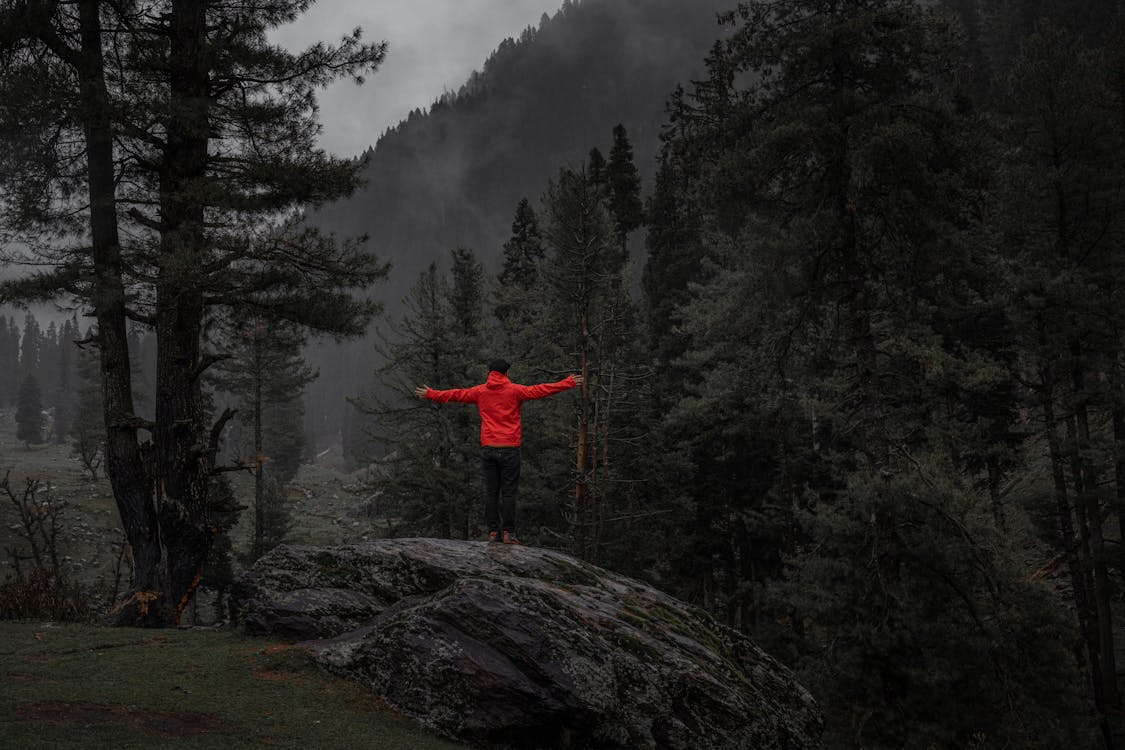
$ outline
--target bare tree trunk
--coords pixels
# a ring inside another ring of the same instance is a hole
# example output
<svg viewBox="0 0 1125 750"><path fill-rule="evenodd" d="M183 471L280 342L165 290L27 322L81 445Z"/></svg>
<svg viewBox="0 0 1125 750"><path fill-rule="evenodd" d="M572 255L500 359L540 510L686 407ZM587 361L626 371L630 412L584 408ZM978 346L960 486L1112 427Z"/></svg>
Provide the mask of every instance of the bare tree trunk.
<svg viewBox="0 0 1125 750"><path fill-rule="evenodd" d="M1071 346L1075 361L1072 373L1075 401L1074 407L1075 439L1073 446L1076 467L1077 503L1084 507L1088 532L1093 582L1094 605L1101 661L1102 690L1107 712L1116 712L1120 707L1121 701L1118 687L1114 646L1112 610L1110 606L1111 588L1109 580L1102 526L1102 515L1097 491L1098 481L1097 473L1087 457L1092 446L1090 436L1087 396L1085 389L1085 372L1080 360L1082 354L1080 345L1076 342Z"/></svg>
<svg viewBox="0 0 1125 750"><path fill-rule="evenodd" d="M603 541L606 520L608 512L609 488L610 445L610 436L612 424L612 411L614 403L614 384L617 366L615 355L610 364L607 384L601 397L605 400L600 419L600 445L598 495L598 517L595 529L595 562L597 552Z"/></svg>
<svg viewBox="0 0 1125 750"><path fill-rule="evenodd" d="M157 374L154 449L158 535L164 553L163 560L137 565L137 596L147 596L158 612L134 619L134 624L169 626L178 623L202 576L202 567L216 532L209 522L208 481L214 457L205 427L200 382L200 337L204 303L197 276L204 242L204 210L198 195L206 175L209 132L209 87L205 47L207 2L173 0L168 18L170 98L166 124L167 142L159 171L160 189L160 265L156 291Z"/></svg>
<svg viewBox="0 0 1125 750"><path fill-rule="evenodd" d="M1113 409L1113 425L1115 445L1115 501L1119 527L1119 538L1125 541L1125 407L1119 406ZM1125 542L1118 554L1118 564L1121 574L1125 576Z"/></svg>
<svg viewBox="0 0 1125 750"><path fill-rule="evenodd" d="M997 528L1002 531L1007 532L1006 515L1000 490L1000 483L1001 473L998 459L994 456L990 456L987 460L987 477L989 497L993 518Z"/></svg>
<svg viewBox="0 0 1125 750"><path fill-rule="evenodd" d="M97 292L95 308L102 388L103 412L106 431L105 465L128 542L136 575L136 588L123 610L125 622L147 619L150 613L159 619L165 618L150 592L161 589L158 571L163 554L154 501L151 471L137 439L138 421L133 401L127 331L127 313L117 215L111 107L105 82L99 0L83 0L79 3L80 53L77 64L88 162L92 261Z"/></svg>
<svg viewBox="0 0 1125 750"><path fill-rule="evenodd" d="M1053 373L1048 362L1040 365L1041 391L1045 435L1047 439L1056 501L1056 513L1062 542L1066 555L1080 638L1084 646L1090 670L1095 702L1100 714L1104 705L1102 691L1103 681L1100 674L1101 663L1098 657L1098 644L1091 632L1090 612L1088 588L1083 571L1082 549L1075 543L1075 532L1066 485L1063 454L1057 431L1057 419L1054 407L1055 389ZM1044 337L1040 321L1040 337Z"/></svg>
<svg viewBox="0 0 1125 750"><path fill-rule="evenodd" d="M575 460L574 517L572 524L572 537L575 556L586 558L589 493L589 468L590 384L586 380L581 387L578 422L576 455ZM581 337L580 367L582 376L588 379L590 368L589 358L590 352L590 303L589 250L584 248L581 264L579 290L579 322Z"/></svg>

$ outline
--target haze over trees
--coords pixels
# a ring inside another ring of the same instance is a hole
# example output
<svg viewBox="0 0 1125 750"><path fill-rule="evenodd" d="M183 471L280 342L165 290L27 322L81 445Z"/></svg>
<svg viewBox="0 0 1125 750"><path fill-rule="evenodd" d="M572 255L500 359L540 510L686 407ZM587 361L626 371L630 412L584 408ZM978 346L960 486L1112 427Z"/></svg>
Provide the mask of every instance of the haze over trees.
<svg viewBox="0 0 1125 750"><path fill-rule="evenodd" d="M365 478L373 533L479 539L481 511L475 416L470 407L437 409L412 397L414 386L463 387L483 380L488 359L505 356L520 383L586 374L587 387L525 407L519 536L647 580L745 633L796 671L826 712L826 748L1113 748L1125 741L1117 661L1125 591L1125 305L1125 21L1117 1L789 0L701 4L660 0L582 0L501 47L464 89L411 116L354 163L312 152L312 86L376 66L382 50L354 39L294 57L264 45L263 30L295 14L297 3L214 8L207 24L184 3L106 4L83 0L38 25L8 2L0 111L6 227L33 244L65 214L79 217L54 270L0 287L3 301L71 293L97 324L106 462L139 575L119 622L174 624L216 531L231 522L233 494L205 488L236 449L223 398L236 395L244 418L242 462L271 471L263 456L308 455L299 445L268 447L267 409L280 408L281 433L347 443ZM77 328L0 319L0 401L13 408L28 377L86 383L58 353ZM305 359L322 373L295 408L308 375L295 351L305 329L358 335L381 296L389 309L362 359L316 341ZM356 300L386 270L364 250L334 243L312 227L370 234L376 252L395 261L399 286ZM163 354L138 365L126 322L146 330ZM151 415L142 410L135 381L152 367ZM461 164L453 179L427 180L427 165ZM92 64L108 50L122 53L123 68ZM296 207L334 199L303 224ZM73 436L87 423L86 396L75 406ZM259 333L279 336L262 368ZM156 550L143 523L159 524L166 546ZM682 26L685 42L650 54ZM161 487L164 516L144 517ZM217 336L219 319L251 326ZM187 64L205 46L211 68Z"/></svg>

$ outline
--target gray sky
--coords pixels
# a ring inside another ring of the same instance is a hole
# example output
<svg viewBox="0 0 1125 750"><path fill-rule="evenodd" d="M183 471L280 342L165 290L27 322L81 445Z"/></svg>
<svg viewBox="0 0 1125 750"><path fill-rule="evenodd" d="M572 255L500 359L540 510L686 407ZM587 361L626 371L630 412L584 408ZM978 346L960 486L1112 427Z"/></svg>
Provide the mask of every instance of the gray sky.
<svg viewBox="0 0 1125 750"><path fill-rule="evenodd" d="M349 81L338 82L322 92L319 98L323 130L320 146L339 156L354 156L374 143L387 128L398 124L413 108L426 108L446 90L456 91L506 36L516 37L529 25L537 27L544 11L553 17L563 0L318 0L298 22L276 30L270 37L294 52L315 41L335 42L357 26L362 27L365 40L386 40L389 45L387 57L377 72L360 88Z"/></svg>

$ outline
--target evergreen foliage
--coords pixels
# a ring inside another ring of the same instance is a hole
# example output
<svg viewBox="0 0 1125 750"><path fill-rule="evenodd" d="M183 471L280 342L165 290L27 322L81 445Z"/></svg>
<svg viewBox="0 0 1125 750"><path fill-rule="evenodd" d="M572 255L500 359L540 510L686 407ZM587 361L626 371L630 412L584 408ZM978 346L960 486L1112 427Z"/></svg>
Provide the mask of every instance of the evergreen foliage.
<svg viewBox="0 0 1125 750"><path fill-rule="evenodd" d="M1077 716L1078 677L1047 631L1027 632L1026 605L1058 624L1057 611L1013 570L1002 538L982 524L975 486L984 486L995 529L1006 525L999 487L1017 462L1016 387L1022 372L1007 314L1012 269L996 245L994 193L1002 149L958 87L956 37L946 18L905 1L819 2L744 2L728 18L735 31L708 56L708 77L672 97L664 154L654 196L646 284L655 352L685 374L661 431L663 447L685 450L691 467L671 491L688 495L693 512L671 568L693 580L698 601L790 657L826 702L830 747L965 746L980 742L1048 747L1089 730L1036 713L1040 694L1006 692L1000 677L985 709L958 686L990 663L1003 675L1019 674L1033 652L1048 662L1069 716ZM965 652L951 661L941 647L959 643ZM1092 140L1113 149L1113 140L1093 135ZM1053 361L1074 370L1060 350ZM999 547L977 537L984 529Z"/></svg>
<svg viewBox="0 0 1125 750"><path fill-rule="evenodd" d="M41 391L38 381L33 373L28 373L24 378L20 386L15 417L17 439L24 442L26 447L44 442L43 427L43 407Z"/></svg>
<svg viewBox="0 0 1125 750"><path fill-rule="evenodd" d="M250 560L256 560L279 543L290 523L284 509L285 488L296 475L304 453L303 408L302 396L305 386L317 376L306 364L301 353L305 342L303 332L292 323L257 315L224 322L214 346L228 356L216 366L215 385L233 399L241 427L240 440L232 447L239 465L251 468L254 474L254 519Z"/></svg>
<svg viewBox="0 0 1125 750"><path fill-rule="evenodd" d="M104 457L105 437L104 414L101 392L99 366L95 353L85 348L79 351L76 370L78 384L75 416L70 428L72 452L76 455L92 480L98 479Z"/></svg>
<svg viewBox="0 0 1125 750"><path fill-rule="evenodd" d="M204 574L199 586L201 590L210 592L215 596L213 615L217 622L224 622L230 617L229 596L235 582L233 547L229 532L225 531L217 535L203 566ZM236 505L236 500L233 488L229 480L224 476L219 476L212 480L211 495L224 505ZM288 527L277 523L276 527Z"/></svg>
<svg viewBox="0 0 1125 750"><path fill-rule="evenodd" d="M613 129L613 143L608 164L605 169L608 188L608 203L615 220L618 242L623 254L627 254L627 239L630 233L640 227L644 220L643 204L641 198L641 178L634 160L633 148L624 125L619 122Z"/></svg>
<svg viewBox="0 0 1125 750"><path fill-rule="evenodd" d="M1116 583L1111 580L1110 564L1122 571L1121 556L1107 537L1109 508L1117 514L1115 533L1125 532L1125 466L1121 449L1125 442L1125 404L1120 386L1123 322L1118 291L1125 280L1121 251L1125 237L1125 218L1120 209L1125 183L1125 137L1121 131L1120 77L1110 61L1122 48L1094 49L1073 32L1042 19L1022 41L1010 68L997 84L1008 118L1004 213L999 227L1014 271L1011 313L1015 340L1024 359L1026 373L1019 373L1025 405L1034 415L1050 470L1056 530L1054 545L1065 552L1078 628L1089 666L1104 737L1112 732L1109 722L1121 705L1113 617ZM1114 476L1116 486L1110 489L1102 477Z"/></svg>
<svg viewBox="0 0 1125 750"><path fill-rule="evenodd" d="M19 331L13 318L0 315L0 405L6 406L15 404L19 385Z"/></svg>
<svg viewBox="0 0 1125 750"><path fill-rule="evenodd" d="M40 374L41 358L41 352L43 348L43 337L42 330L36 317L29 312L25 316L23 330L20 337L19 370L19 378L21 386L28 376L34 374L37 378Z"/></svg>
<svg viewBox="0 0 1125 750"><path fill-rule="evenodd" d="M65 321L59 329L57 340L57 356L55 368L55 383L51 399L53 406L53 436L56 444L64 444L69 436L77 402L74 381L75 376L74 353L76 347L74 342L79 338L78 324L76 317Z"/></svg>
<svg viewBox="0 0 1125 750"><path fill-rule="evenodd" d="M371 485L383 510L402 519L389 533L470 539L477 537L482 515L479 457L479 419L472 408L441 408L415 398L413 389L422 383L438 388L468 387L483 381L488 354L481 351L483 308L481 267L470 250L462 249L453 252L453 284L432 265L419 278L404 301L408 313L395 323L383 346L387 365L375 374L384 395L356 401L356 407L373 418L372 438L388 451L371 465Z"/></svg>
<svg viewBox="0 0 1125 750"><path fill-rule="evenodd" d="M204 323L213 316L251 312L342 337L361 334L378 304L355 293L385 276L385 267L354 242L342 242L299 222L303 207L347 195L357 187L359 165L316 149L315 90L343 76L359 81L382 61L385 45L364 43L358 29L335 46L320 43L294 54L268 41L268 31L296 20L309 4L296 0L223 3L162 0L138 12L134 6L83 0L76 14L69 5L29 6L21 3L0 5L4 107L0 109L0 131L20 154L42 153L0 171L8 211L0 218L32 239L71 232L52 252L55 268L0 285L0 301L50 299L66 293L91 310L97 321L107 432L105 463L136 565L135 590L114 616L116 623L163 626L175 624L199 579L200 568L219 526L213 519L234 520L207 499L226 412L211 423L204 409L201 376L218 359L202 348ZM158 341L152 419L138 417L132 390L127 320L150 328ZM14 87L38 84L39 97L12 96ZM152 451L143 450L139 430L150 432Z"/></svg>
<svg viewBox="0 0 1125 750"><path fill-rule="evenodd" d="M1065 616L1044 587L1028 579L989 516L971 503L972 491L959 482L957 468L937 456L920 459L915 473L898 475L889 481L860 474L832 500L798 512L798 521L816 554L794 554L782 594L796 617L802 618L801 641L792 646L800 655L802 682L817 694L833 698L821 703L828 718L825 747L996 747L1047 748L1092 746L1093 730L1079 709L1082 678L1068 641ZM897 519L895 534L887 535L871 519L890 513ZM1068 708L1036 715L1047 705ZM870 561L858 572L857 558Z"/></svg>

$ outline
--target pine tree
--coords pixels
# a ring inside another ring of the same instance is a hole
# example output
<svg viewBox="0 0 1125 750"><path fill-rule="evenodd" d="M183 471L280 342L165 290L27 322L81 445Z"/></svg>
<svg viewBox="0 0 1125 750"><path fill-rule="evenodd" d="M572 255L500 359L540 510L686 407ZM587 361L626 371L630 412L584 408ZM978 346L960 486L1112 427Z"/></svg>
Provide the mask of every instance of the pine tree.
<svg viewBox="0 0 1125 750"><path fill-rule="evenodd" d="M421 274L405 300L408 313L395 324L381 346L387 364L376 373L376 396L354 403L363 412L374 417L372 439L387 447L387 455L374 463L372 485L381 496L381 505L402 516L399 532L449 538L475 538L482 512L479 478L479 433L472 410L443 408L418 401L413 392L420 383L439 388L461 387L482 380L487 355L477 349L479 341L473 322L482 320L481 269L470 250L454 252L454 284L442 277L434 264Z"/></svg>
<svg viewBox="0 0 1125 750"><path fill-rule="evenodd" d="M615 220L617 238L623 257L628 255L627 241L629 234L641 226L644 221L644 210L641 198L641 183L640 176L634 161L633 151L625 126L620 123L613 128L613 143L606 172L609 206Z"/></svg>
<svg viewBox="0 0 1125 750"><path fill-rule="evenodd" d="M359 79L383 60L384 44L362 44L359 30L336 46L318 44L296 55L268 42L268 30L297 19L308 3L290 0L261 4L161 0L151 10L152 23L139 24L123 5L80 0L77 14L68 6L0 8L5 86L29 80L41 85L42 97L2 97L17 105L0 110L0 133L48 144L35 163L44 169L0 170L0 176L21 202L5 221L57 234L56 217L89 219L90 244L63 253L55 270L3 283L0 299L47 299L67 292L89 306L97 321L107 428L106 465L136 565L135 588L113 617L116 624L175 625L199 580L200 568L218 528L208 492L226 412L207 425L200 377L216 360L201 346L204 321L216 310L255 311L335 335L358 336L378 305L352 295L384 276L385 268L359 247L289 221L303 206L345 196L357 186L359 164L316 150L315 89L343 76ZM126 320L150 325L158 342L153 420L138 417L131 390ZM53 142L83 142L81 168L76 171L49 137L61 128L68 135ZM127 215L131 237L128 259L123 252L118 224ZM142 449L139 429L151 433L151 453ZM130 34L103 33L103 21ZM114 159L120 152L135 155L123 166ZM74 202L43 200L49 196L75 196Z"/></svg>
<svg viewBox="0 0 1125 750"><path fill-rule="evenodd" d="M53 406L55 397L58 387L59 374L58 370L59 366L60 330L55 321L51 319L42 334L40 341L39 364L37 376L40 382L46 405ZM53 438L56 431L52 423L51 433L47 438Z"/></svg>
<svg viewBox="0 0 1125 750"><path fill-rule="evenodd" d="M499 323L498 338L498 350L505 352L511 361L527 362L541 359L538 353L543 347L542 337L526 335L544 315L545 300L538 292L539 279L546 252L537 214L525 197L518 203L511 230L513 235L504 243L501 269L494 290L494 314Z"/></svg>
<svg viewBox="0 0 1125 750"><path fill-rule="evenodd" d="M95 353L84 347L79 351L76 364L77 395L75 415L70 430L72 453L77 456L84 468L89 472L91 480L97 480L105 456L105 438L106 434L100 382L99 363ZM93 338L88 331L86 339Z"/></svg>
<svg viewBox="0 0 1125 750"><path fill-rule="evenodd" d="M587 173L563 169L548 189L544 204L547 223L544 234L549 255L542 277L542 293L549 303L542 328L527 333L547 337L551 361L539 365L555 371L568 364L590 380L579 390L576 444L574 455L572 493L565 506L570 539L574 554L596 560L601 553L613 500L610 444L616 412L628 383L627 347L634 318L624 279L624 259L617 247L614 222L599 190L589 181ZM558 404L547 408L556 412L564 406Z"/></svg>
<svg viewBox="0 0 1125 750"><path fill-rule="evenodd" d="M225 622L230 615L229 596L235 582L233 560L234 556L233 547L229 531L225 531L217 535L203 567L203 577L200 583L200 589L213 592L215 596L213 615L217 622ZM236 504L234 490L229 480L224 475L213 478L212 495L221 505L232 506Z"/></svg>
<svg viewBox="0 0 1125 750"><path fill-rule="evenodd" d="M33 314L29 312L25 316L23 329L20 339L20 346L19 375L21 385L28 376L34 376L38 382L41 372L41 353L44 345L42 331L37 320Z"/></svg>
<svg viewBox="0 0 1125 750"><path fill-rule="evenodd" d="M33 374L27 374L20 386L15 421L17 426L16 435L17 439L23 441L26 447L43 442L43 408L40 387L36 378Z"/></svg>
<svg viewBox="0 0 1125 750"><path fill-rule="evenodd" d="M698 223L693 218L683 197L686 177L667 147L662 155L653 191L647 203L648 229L646 241L647 258L642 277L647 328L651 339L650 348L663 375L661 381L668 386L662 390L677 393L683 392L678 384L683 376L676 370L676 361L686 348L686 341L676 326L678 311L689 301L689 286L702 280L704 264L703 250ZM660 398L662 405L667 409L669 398Z"/></svg>
<svg viewBox="0 0 1125 750"><path fill-rule="evenodd" d="M590 150L587 159L586 170L587 178L590 183L597 192L602 193L607 191L609 187L609 175L608 170L609 166L600 150L595 147Z"/></svg>
<svg viewBox="0 0 1125 750"><path fill-rule="evenodd" d="M0 407L15 403L15 397L18 391L19 353L19 333L14 324L14 320L0 316Z"/></svg>
<svg viewBox="0 0 1125 750"><path fill-rule="evenodd" d="M303 433L302 397L305 386L317 376L306 364L301 354L305 338L291 323L260 317L230 321L223 327L222 340L215 342L216 348L226 351L228 356L216 369L217 387L234 397L246 442L237 448L243 457L241 463L252 468L254 475L254 521L249 561L256 560L278 543L285 533L284 528L273 528L270 523L277 523L284 527L288 524L280 510L287 485L295 475L301 461Z"/></svg>
<svg viewBox="0 0 1125 750"><path fill-rule="evenodd" d="M77 319L65 320L59 330L55 386L51 399L54 413L54 439L56 444L63 444L70 434L75 408L74 375L75 377L74 356L75 342L78 338Z"/></svg>

